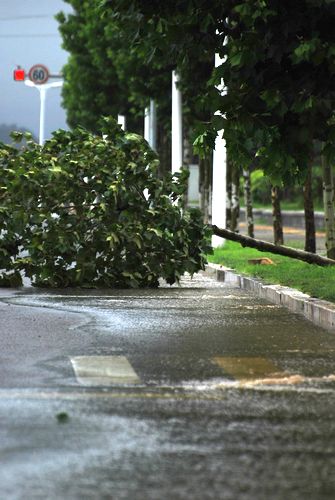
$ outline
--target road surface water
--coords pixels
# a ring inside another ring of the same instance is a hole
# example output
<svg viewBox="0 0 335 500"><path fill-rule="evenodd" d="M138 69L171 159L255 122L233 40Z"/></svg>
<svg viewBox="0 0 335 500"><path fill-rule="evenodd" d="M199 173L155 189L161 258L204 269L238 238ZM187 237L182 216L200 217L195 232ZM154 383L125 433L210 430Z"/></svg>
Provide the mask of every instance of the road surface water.
<svg viewBox="0 0 335 500"><path fill-rule="evenodd" d="M335 497L335 370L334 366L335 334L319 328L281 307L254 297L247 292L199 274L192 280L184 278L181 287L162 287L156 290L52 291L25 290L15 297L2 292L0 419L1 437L0 497L8 499L200 499L286 499L331 499Z"/></svg>

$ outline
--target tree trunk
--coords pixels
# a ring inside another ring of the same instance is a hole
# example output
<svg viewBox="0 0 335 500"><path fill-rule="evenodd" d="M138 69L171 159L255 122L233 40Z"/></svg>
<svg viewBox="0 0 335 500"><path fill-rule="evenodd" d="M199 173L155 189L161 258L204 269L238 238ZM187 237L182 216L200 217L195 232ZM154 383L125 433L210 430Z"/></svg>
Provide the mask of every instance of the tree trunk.
<svg viewBox="0 0 335 500"><path fill-rule="evenodd" d="M312 162L308 166L307 178L306 178L303 189L304 199L305 225L305 251L315 253L316 251L316 238L315 231L314 208L312 192Z"/></svg>
<svg viewBox="0 0 335 500"><path fill-rule="evenodd" d="M189 167L191 163L192 159L192 147L190 142L188 133L186 133L184 137L183 146L183 166L188 169L188 170L190 174L190 170ZM190 179L188 179L188 188L184 196L184 206L185 208L188 204L188 199L189 183Z"/></svg>
<svg viewBox="0 0 335 500"><path fill-rule="evenodd" d="M199 183L200 203L200 209L203 215L205 222L205 191L204 187L205 177L205 161L202 157L199 160Z"/></svg>
<svg viewBox="0 0 335 500"><path fill-rule="evenodd" d="M325 217L326 241L327 257L335 260L335 238L334 215L334 194L333 173L332 168L329 161L328 161L323 154L322 158L323 176L324 209Z"/></svg>
<svg viewBox="0 0 335 500"><path fill-rule="evenodd" d="M335 260L315 254L300 250L284 246L277 246L271 243L241 235L230 230L219 228L213 224L212 229L214 234L225 239L240 243L244 247L251 247L263 252L268 252L293 258L312 264L316 264L322 266L335 265Z"/></svg>
<svg viewBox="0 0 335 500"><path fill-rule="evenodd" d="M238 168L236 165L232 165L232 201L231 216L231 220L230 229L233 231L238 232L238 226L240 211L240 202L239 198L240 184L240 173Z"/></svg>
<svg viewBox="0 0 335 500"><path fill-rule="evenodd" d="M272 186L271 190L272 210L273 220L274 242L275 245L283 245L284 243L283 231L281 211L280 202L280 189L276 186Z"/></svg>
<svg viewBox="0 0 335 500"><path fill-rule="evenodd" d="M227 185L226 192L227 190L226 197L226 228L231 229L232 204L232 165L228 157L227 159Z"/></svg>
<svg viewBox="0 0 335 500"><path fill-rule="evenodd" d="M251 191L251 182L250 169L243 169L244 187L245 212L246 218L247 232L248 236L254 238L254 226L253 211Z"/></svg>
<svg viewBox="0 0 335 500"><path fill-rule="evenodd" d="M211 160L207 158L203 159L200 159L199 166L199 186L200 196L201 210L203 214L204 222L206 224L210 221L211 215L210 205L211 181Z"/></svg>
<svg viewBox="0 0 335 500"><path fill-rule="evenodd" d="M163 178L166 174L171 172L171 140L165 130L163 126L158 121L157 130L157 150L160 161L159 170L159 178Z"/></svg>

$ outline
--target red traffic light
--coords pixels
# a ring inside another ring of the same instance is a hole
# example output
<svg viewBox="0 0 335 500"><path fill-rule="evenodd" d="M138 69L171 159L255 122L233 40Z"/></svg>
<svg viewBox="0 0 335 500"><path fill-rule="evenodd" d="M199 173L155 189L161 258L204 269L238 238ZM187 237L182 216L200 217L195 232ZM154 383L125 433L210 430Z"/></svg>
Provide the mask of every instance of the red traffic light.
<svg viewBox="0 0 335 500"><path fill-rule="evenodd" d="M16 81L24 81L25 79L25 70L20 68L16 69L15 69L13 73L14 79Z"/></svg>

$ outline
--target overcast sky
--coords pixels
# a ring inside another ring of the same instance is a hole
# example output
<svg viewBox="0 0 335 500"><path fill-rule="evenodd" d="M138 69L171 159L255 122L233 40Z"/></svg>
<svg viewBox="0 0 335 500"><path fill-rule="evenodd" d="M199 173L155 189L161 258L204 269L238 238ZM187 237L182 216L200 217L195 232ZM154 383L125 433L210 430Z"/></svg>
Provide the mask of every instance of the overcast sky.
<svg viewBox="0 0 335 500"><path fill-rule="evenodd" d="M54 18L55 14L62 10L66 12L71 10L70 6L61 0L0 0L0 60L1 64L0 73L0 125L10 125L14 124L19 128L27 128L38 137L39 127L39 93L36 89L27 87L23 82L14 82L13 77L13 70L18 64L27 71L35 64L44 64L53 75L59 73L66 62L68 55L61 47L62 41L58 31L58 24ZM47 94L46 107L46 139L50 136L51 132L59 128L67 128L65 113L61 106L61 100L60 89L50 89Z"/></svg>

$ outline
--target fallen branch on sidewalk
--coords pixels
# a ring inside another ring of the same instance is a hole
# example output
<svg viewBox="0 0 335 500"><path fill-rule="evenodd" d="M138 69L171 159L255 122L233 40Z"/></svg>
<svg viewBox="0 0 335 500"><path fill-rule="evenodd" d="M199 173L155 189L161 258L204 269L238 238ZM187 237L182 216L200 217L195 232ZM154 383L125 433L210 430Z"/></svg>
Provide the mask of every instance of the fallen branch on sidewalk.
<svg viewBox="0 0 335 500"><path fill-rule="evenodd" d="M249 247L254 248L262 252L269 252L304 261L310 264L315 264L321 266L328 266L335 265L335 260L320 256L320 255L300 250L285 246L278 246L268 242L239 234L227 229L218 228L215 224L211 226L214 235L233 241L240 243L244 247Z"/></svg>

